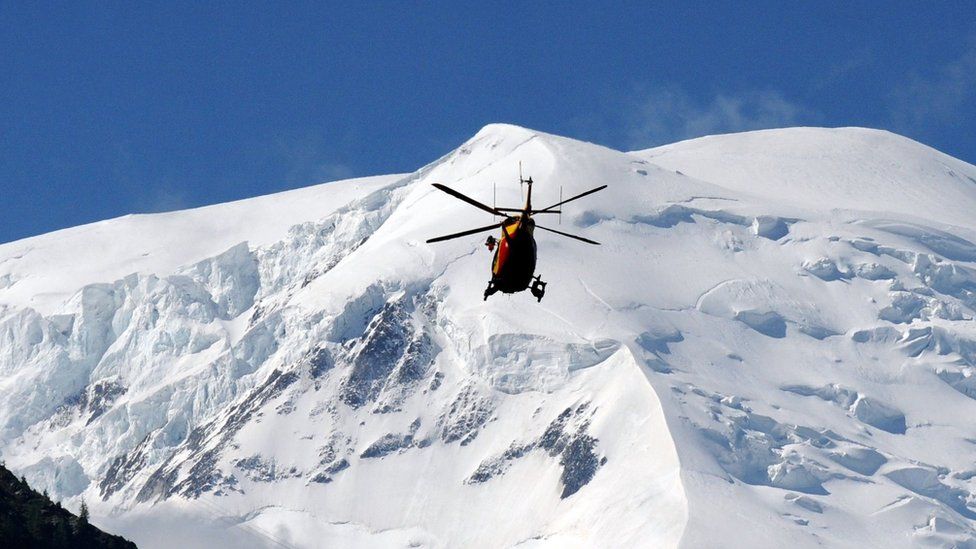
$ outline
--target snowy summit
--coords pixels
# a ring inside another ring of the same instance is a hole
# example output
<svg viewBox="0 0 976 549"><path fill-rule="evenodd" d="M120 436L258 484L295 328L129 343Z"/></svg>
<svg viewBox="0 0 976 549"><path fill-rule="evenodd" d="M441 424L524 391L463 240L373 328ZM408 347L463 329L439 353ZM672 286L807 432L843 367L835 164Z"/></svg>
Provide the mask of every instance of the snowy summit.
<svg viewBox="0 0 976 549"><path fill-rule="evenodd" d="M791 128L707 137L629 153L509 125L490 125L451 153L411 174L354 179L194 210L122 217L0 245L0 448L7 467L73 510L86 501L94 524L141 546L356 547L976 547L976 167L895 134L858 128ZM491 260L480 235L427 245L426 238L491 223L493 218L431 187L436 181L489 204L519 205L518 164L535 182L533 200L543 206L605 183L608 189L564 208L559 228L603 243L596 247L538 231L538 272L550 283L541 304L526 293L482 299Z"/></svg>

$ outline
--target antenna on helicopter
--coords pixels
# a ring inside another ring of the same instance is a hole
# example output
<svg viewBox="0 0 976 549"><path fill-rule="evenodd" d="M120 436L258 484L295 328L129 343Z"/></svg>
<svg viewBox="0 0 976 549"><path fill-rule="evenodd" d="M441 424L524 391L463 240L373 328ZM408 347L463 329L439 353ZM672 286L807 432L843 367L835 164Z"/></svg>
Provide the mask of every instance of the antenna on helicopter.
<svg viewBox="0 0 976 549"><path fill-rule="evenodd" d="M559 195L559 202L562 203L562 186L560 186ZM558 224L561 225L561 209L559 210L558 219Z"/></svg>
<svg viewBox="0 0 976 549"><path fill-rule="evenodd" d="M520 183L532 185L533 181L531 176L527 179L524 178L522 174L521 162L519 162L519 175Z"/></svg>
<svg viewBox="0 0 976 549"><path fill-rule="evenodd" d="M527 179L523 177L522 168L522 164L520 160L519 165L519 172L520 190L520 194L523 200L525 199L524 192L524 185L527 184L530 188L530 195L531 193L531 186L533 183L533 179L530 175Z"/></svg>
<svg viewBox="0 0 976 549"><path fill-rule="evenodd" d="M519 169L520 191L520 199L524 201L524 182L525 182L522 175L522 163L523 162L519 161Z"/></svg>

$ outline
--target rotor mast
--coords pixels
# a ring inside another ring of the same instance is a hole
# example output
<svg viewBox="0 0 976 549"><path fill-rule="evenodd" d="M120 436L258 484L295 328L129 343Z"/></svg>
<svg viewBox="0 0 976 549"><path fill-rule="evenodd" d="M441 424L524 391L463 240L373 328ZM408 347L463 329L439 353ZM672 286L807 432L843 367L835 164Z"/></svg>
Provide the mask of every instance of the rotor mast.
<svg viewBox="0 0 976 549"><path fill-rule="evenodd" d="M522 166L520 161L519 163L519 176L520 184L527 184L528 188L525 206L522 214L523 218L527 218L531 216L532 211L531 202L532 187L533 181L531 176L527 179L522 176Z"/></svg>

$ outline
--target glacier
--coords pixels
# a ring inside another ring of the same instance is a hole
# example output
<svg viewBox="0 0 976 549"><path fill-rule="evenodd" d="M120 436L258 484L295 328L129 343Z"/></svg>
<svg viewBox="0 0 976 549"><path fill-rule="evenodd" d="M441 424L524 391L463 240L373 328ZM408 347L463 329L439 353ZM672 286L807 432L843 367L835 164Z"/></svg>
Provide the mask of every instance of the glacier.
<svg viewBox="0 0 976 549"><path fill-rule="evenodd" d="M149 547L316 547L703 547L976 546L976 265L976 167L893 133L859 128L790 128L705 137L641 151L623 151L510 125L492 123L452 152L413 173L347 180L192 210L118 218L0 245L0 454L9 468L71 507L87 501L93 523ZM599 248L540 233L537 271L551 284L541 305L522 293L481 299L491 260L477 236L428 246L429 237L491 222L490 218L430 186L442 182L482 201L519 205L518 164L537 181L535 200L542 205L604 183L609 189L563 209L561 228L603 242Z"/></svg>

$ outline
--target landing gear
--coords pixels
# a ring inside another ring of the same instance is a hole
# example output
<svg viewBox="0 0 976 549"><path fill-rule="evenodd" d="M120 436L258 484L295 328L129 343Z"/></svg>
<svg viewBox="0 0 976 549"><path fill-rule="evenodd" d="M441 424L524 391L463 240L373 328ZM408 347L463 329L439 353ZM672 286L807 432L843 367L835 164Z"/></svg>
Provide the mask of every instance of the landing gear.
<svg viewBox="0 0 976 549"><path fill-rule="evenodd" d="M535 276L528 288L533 296L540 302L544 296L547 283L541 280L541 276ZM501 291L493 278L489 283L483 294L485 302L491 295ZM513 293L508 290L503 290L507 293Z"/></svg>
<svg viewBox="0 0 976 549"><path fill-rule="evenodd" d="M541 275L537 275L537 276L533 278L533 281L530 287L531 294L536 297L538 302L542 302L541 301L545 293L545 289L548 283L541 281Z"/></svg>
<svg viewBox="0 0 976 549"><path fill-rule="evenodd" d="M493 281L489 281L488 285L484 293L484 299L486 302L487 298L497 292L499 290L495 286Z"/></svg>

